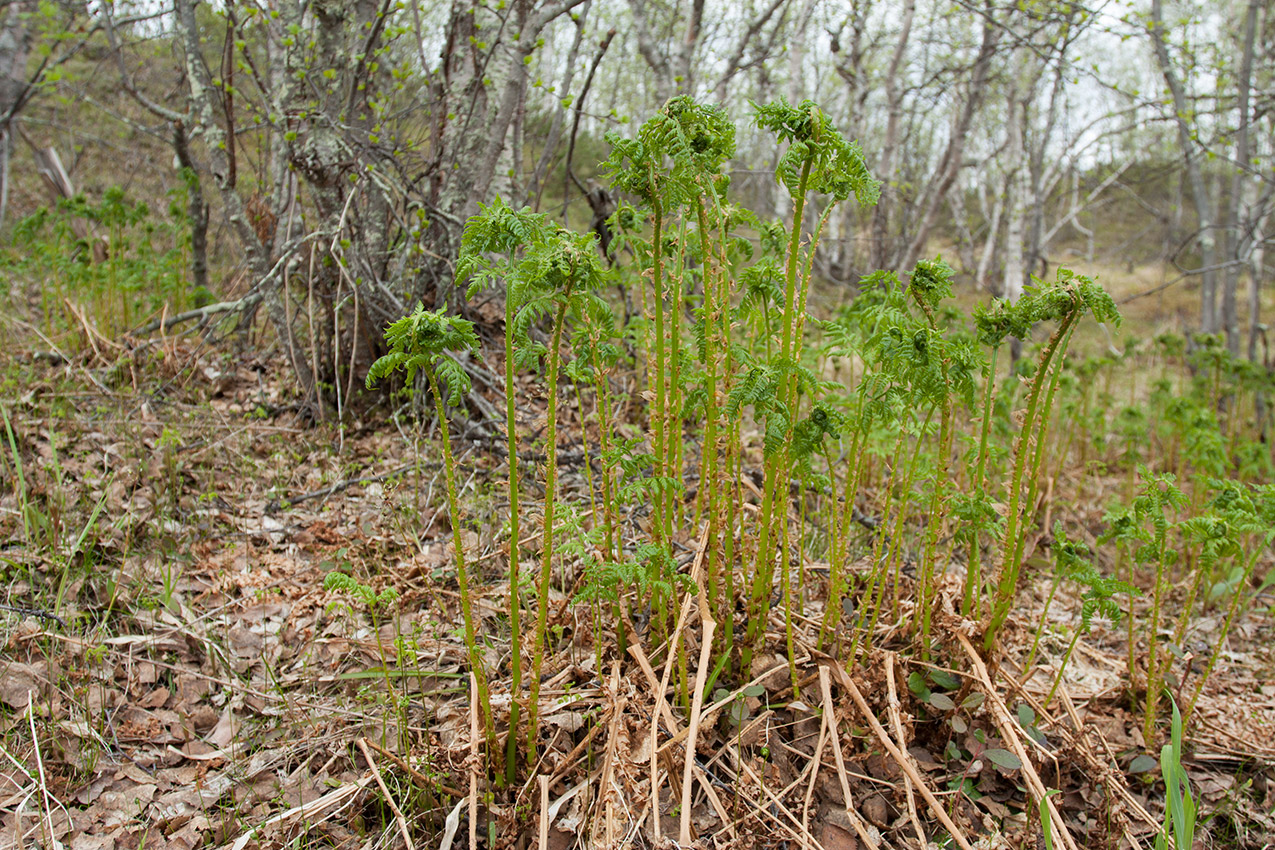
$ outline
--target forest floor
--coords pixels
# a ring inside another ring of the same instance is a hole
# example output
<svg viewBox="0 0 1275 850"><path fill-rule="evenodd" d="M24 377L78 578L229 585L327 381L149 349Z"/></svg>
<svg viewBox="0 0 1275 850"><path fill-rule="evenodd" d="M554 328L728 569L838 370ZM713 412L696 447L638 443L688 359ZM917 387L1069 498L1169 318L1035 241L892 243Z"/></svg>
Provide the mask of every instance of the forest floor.
<svg viewBox="0 0 1275 850"><path fill-rule="evenodd" d="M298 423L278 352L210 346L194 335L117 342L86 334L81 354L61 356L30 326L11 316L0 371L13 442L5 433L5 489L0 501L0 751L0 847L88 848L301 847L657 847L681 837L683 774L692 777L688 829L700 847L913 847L947 835L946 846L1041 847L1038 789L1051 787L1067 833L1052 832L1055 847L1151 847L1165 817L1158 741L1145 741L1124 687L1125 635L1101 624L1080 641L1057 700L1041 707L1078 608L1062 593L1046 613L1045 652L1027 681L1013 663L1026 655L1048 591L1046 579L1026 579L1000 655L985 667L948 604L937 616L934 664L897 652L896 624L882 623L871 656L849 674L813 647L826 584L818 564L807 564L799 591L809 629L794 634L798 692L795 697L779 620L749 672L698 713L698 755L688 767L680 736L689 714L666 698L667 664L641 623L600 622L567 594L577 579L569 560L554 583L557 608L541 700L543 738L533 780L480 795L471 820L471 709L440 467L424 424L392 426L385 406L359 411L343 430ZM1275 830L1275 603L1268 595L1235 626L1188 730L1184 763L1199 806L1203 847L1270 848ZM509 705L504 471L497 440L471 432L456 439L467 514L463 537L479 584L478 609L498 721ZM1040 529L1064 510L1084 528L1098 530L1109 482L1076 468L1049 480ZM588 501L579 421L560 438L564 499ZM339 568L376 591L393 588L398 600L373 609L324 589L325 575ZM1197 620L1169 683L1186 689L1220 622ZM529 381L519 389L529 434L535 430L541 388ZM680 636L694 676L704 625L695 618ZM698 542L689 530L680 540L684 570L695 570ZM633 628L628 653L617 652L616 628ZM1144 333L1167 307L1146 301ZM972 758L949 758L944 750L955 737ZM943 585L947 598L960 592L955 573ZM22 486L14 480L14 455L22 460Z"/></svg>

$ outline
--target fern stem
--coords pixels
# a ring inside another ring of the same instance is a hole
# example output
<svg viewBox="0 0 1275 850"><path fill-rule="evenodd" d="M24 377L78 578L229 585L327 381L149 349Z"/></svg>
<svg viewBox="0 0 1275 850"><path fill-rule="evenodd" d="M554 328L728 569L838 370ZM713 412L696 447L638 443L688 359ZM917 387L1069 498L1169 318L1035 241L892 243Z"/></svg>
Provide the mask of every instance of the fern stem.
<svg viewBox="0 0 1275 850"><path fill-rule="evenodd" d="M496 742L486 675L481 654L478 648L475 626L472 611L472 600L463 544L454 458L450 443L448 419L446 415L442 391L437 373L431 366L425 370L434 398L442 445L449 517L452 528L452 539L461 603L466 646L477 689L477 694L487 739L489 756L496 752Z"/></svg>
<svg viewBox="0 0 1275 850"><path fill-rule="evenodd" d="M1000 345L994 345L992 349L983 398L982 417L975 475L972 484L973 492L987 498L986 481L986 470L993 399L995 394L996 368ZM965 617L977 619L980 615L982 594L981 561L981 545L977 528L971 534L967 564L967 571L961 611Z"/></svg>
<svg viewBox="0 0 1275 850"><path fill-rule="evenodd" d="M765 486L749 613L748 634L743 661L744 669L748 669L753 651L760 646L769 610L774 567L771 537L777 499L787 500L789 456L795 410L789 407L783 445L772 453L765 463ZM803 163L797 191L794 195L794 207L785 274L785 298L781 344L781 364L784 370L780 379L779 394L784 403L796 395L793 380L793 332L798 304L797 284L801 235L807 188L812 162L808 157ZM786 521L787 512L783 511L781 521Z"/></svg>
<svg viewBox="0 0 1275 850"><path fill-rule="evenodd" d="M550 580L554 547L554 521L557 472L556 451L557 389L561 341L571 290L570 282L559 302L548 355L546 445L546 473L542 560L538 586L536 634L530 684L528 744L528 763L535 763L538 735L539 708L538 703L546 638Z"/></svg>
<svg viewBox="0 0 1275 850"><path fill-rule="evenodd" d="M998 632L1008 614L1017 583L1020 565L1016 561L1016 553L1021 552L1020 527L1026 520L1021 515L1022 487L1035 430L1041 393L1048 378L1053 358L1080 316L1079 305L1066 316L1047 344L1030 390L1026 415L1015 446L1014 464L1009 494L1009 503L999 576L990 622L984 636L984 649L991 649Z"/></svg>
<svg viewBox="0 0 1275 850"><path fill-rule="evenodd" d="M520 528L519 474L517 448L516 411L514 384L514 317L515 307L513 295L507 291L505 301L505 354L506 418L510 512L509 575L508 610L511 633L511 702L505 758L505 778L510 785L517 780L517 745L520 717L519 701L522 689L521 607L519 554Z"/></svg>

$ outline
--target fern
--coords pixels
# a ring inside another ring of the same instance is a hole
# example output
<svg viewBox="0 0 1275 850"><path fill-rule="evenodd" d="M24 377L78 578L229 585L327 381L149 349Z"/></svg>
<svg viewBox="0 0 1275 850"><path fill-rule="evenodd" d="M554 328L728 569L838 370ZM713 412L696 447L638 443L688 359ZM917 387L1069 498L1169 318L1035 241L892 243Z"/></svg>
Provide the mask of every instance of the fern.
<svg viewBox="0 0 1275 850"><path fill-rule="evenodd" d="M1072 582L1085 589L1081 602L1080 621L1073 634L1043 705L1047 709L1062 680L1064 672L1080 636L1089 632L1093 617L1099 614L1117 625L1124 613L1114 597L1118 594L1134 595L1136 589L1118 578L1106 576L1099 572L1092 562L1092 555L1087 545L1067 538L1061 523L1056 523L1054 529L1054 548L1057 573L1060 579Z"/></svg>
<svg viewBox="0 0 1275 850"><path fill-rule="evenodd" d="M457 406L471 386L469 377L450 352L476 352L479 342L472 322L446 314L445 310L427 311L419 304L413 313L392 323L385 332L385 339L390 351L372 364L368 371L366 384L370 389L379 381L398 371L405 371L410 384L418 371L435 372L448 388L447 402Z"/></svg>

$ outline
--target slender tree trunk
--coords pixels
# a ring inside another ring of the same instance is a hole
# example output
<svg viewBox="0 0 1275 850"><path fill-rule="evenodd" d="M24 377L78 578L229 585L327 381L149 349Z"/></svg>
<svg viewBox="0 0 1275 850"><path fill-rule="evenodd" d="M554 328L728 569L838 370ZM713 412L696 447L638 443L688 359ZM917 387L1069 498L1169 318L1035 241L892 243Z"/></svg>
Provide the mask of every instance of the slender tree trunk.
<svg viewBox="0 0 1275 850"><path fill-rule="evenodd" d="M568 112L565 100L560 100L554 112L550 126L545 134L542 144L541 154L529 178L525 196L525 205L531 205L534 199L534 208L539 209L546 175L551 164L555 159L559 142ZM575 96L572 87L579 51L584 39L586 29L585 25L592 5L592 0L585 0L574 21L575 33L565 61L565 69L561 89L564 96Z"/></svg>
<svg viewBox="0 0 1275 850"><path fill-rule="evenodd" d="M173 146L180 165L186 173L182 176L187 185L187 215L191 232L191 256L192 283L197 292L208 293L207 235L209 207L205 200L197 167L190 154L187 128L182 121L173 123Z"/></svg>
<svg viewBox="0 0 1275 850"><path fill-rule="evenodd" d="M1241 269L1245 264L1246 254L1251 251L1253 243L1242 237L1240 209L1246 194L1250 165L1250 98L1252 82L1253 58L1259 0L1250 0L1246 10L1243 35L1243 50L1238 81L1238 116L1235 161L1226 193L1224 210L1226 255L1229 266L1223 271L1222 321L1226 334L1228 349L1233 356L1238 356L1240 349L1240 331L1237 310L1237 289Z"/></svg>
<svg viewBox="0 0 1275 850"><path fill-rule="evenodd" d="M963 163L965 142L974 116L986 91L992 61L1004 30L1001 24L993 19L991 6L987 3L979 52L974 62L962 107L953 120L947 145L935 181L928 189L919 222L904 254L896 265L903 269L911 269L921 255L941 211L943 200L950 190Z"/></svg>
<svg viewBox="0 0 1275 850"><path fill-rule="evenodd" d="M685 29L674 58L673 67L674 77L672 82L676 91L680 93L694 93L694 81L693 58L701 31L706 0L690 0L690 8Z"/></svg>
<svg viewBox="0 0 1275 850"><path fill-rule="evenodd" d="M661 51L657 45L666 38L663 34L654 32L651 11L647 0L629 0L630 9L633 16L638 51L647 64L652 74L656 102L661 105L670 97L674 89L671 58Z"/></svg>
<svg viewBox="0 0 1275 850"><path fill-rule="evenodd" d="M201 32L194 8L194 0L175 0L177 23L182 44L192 115L204 140L209 162L209 170L219 190L227 217L242 246L247 264L256 284L264 287L262 294L269 318L290 358L290 362L304 397L314 399L315 383L313 372L297 347L292 344L293 335L283 294L283 274L271 274L270 256L251 225L243 198L231 183L227 147L234 142L226 137L223 122L224 115L219 107L208 68L200 52Z"/></svg>
<svg viewBox="0 0 1275 850"><path fill-rule="evenodd" d="M1260 319L1261 307L1261 288L1264 277L1265 243L1265 230L1270 217L1267 209L1254 226L1254 246L1249 258L1249 286L1248 290L1249 316L1247 354L1250 361L1258 362L1258 341L1264 332Z"/></svg>
<svg viewBox="0 0 1275 850"><path fill-rule="evenodd" d="M896 159L903 109L902 95L899 83L899 74L906 51L915 14L916 0L906 0L902 13L899 33L884 82L888 114L886 130L881 156L876 169L876 177L882 181L882 193L873 211L871 244L869 268L884 268L887 262L890 221L892 208L897 202L897 181L895 177Z"/></svg>
<svg viewBox="0 0 1275 850"><path fill-rule="evenodd" d="M24 2L10 2L0 13L0 226L5 220L10 190L10 160L13 149L13 124L29 93L25 70L30 49L31 37L25 21L28 4Z"/></svg>
<svg viewBox="0 0 1275 850"><path fill-rule="evenodd" d="M987 233L983 248L977 268L975 277L977 285L982 288L991 289L990 272L992 263L995 258L999 237L1001 220L1006 197L1010 190L1010 178L1007 174L1003 180L1002 191L997 193L989 219Z"/></svg>
<svg viewBox="0 0 1275 850"><path fill-rule="evenodd" d="M414 296L456 309L463 308L464 292L454 284L453 259L457 256L464 222L478 211L478 203L488 197L513 119L525 99L527 84L526 59L536 50L539 37L549 22L582 4L585 0L559 0L538 4L523 1L512 5L513 20L507 23L500 41L487 46L483 39L493 37L478 27L479 4L457 2L452 5L435 93L439 104L439 125L435 130L436 157L429 201L434 210L426 239L435 258L425 283L433 292L418 291Z"/></svg>
<svg viewBox="0 0 1275 850"><path fill-rule="evenodd" d="M1201 330L1208 334L1218 331L1216 272L1216 250L1211 203L1200 165L1198 147L1193 137L1193 122L1188 121L1190 110L1184 89L1171 60L1164 37L1163 0L1152 0L1149 32L1158 67L1171 93L1174 116L1183 157L1187 181L1197 215L1198 234L1196 240L1200 247L1202 264L1201 275Z"/></svg>
<svg viewBox="0 0 1275 850"><path fill-rule="evenodd" d="M1061 161L1047 163L1049 148L1058 119L1059 105L1063 101L1067 50L1072 38L1070 20L1066 20L1057 39L1057 54L1045 125L1033 138L1028 157L1030 181L1029 218L1026 267L1030 273L1046 277L1047 247L1044 223L1046 202L1064 172ZM1037 82L1047 69L1041 64Z"/></svg>
<svg viewBox="0 0 1275 850"><path fill-rule="evenodd" d="M1010 91L1007 122L1009 136L1006 155L1006 183L1008 190L1006 228L1005 263L1002 286L1000 295L1012 303L1018 300L1023 291L1026 274L1024 262L1024 233L1029 191L1028 169L1024 161L1024 127L1026 120L1028 95L1020 92L1015 85Z"/></svg>

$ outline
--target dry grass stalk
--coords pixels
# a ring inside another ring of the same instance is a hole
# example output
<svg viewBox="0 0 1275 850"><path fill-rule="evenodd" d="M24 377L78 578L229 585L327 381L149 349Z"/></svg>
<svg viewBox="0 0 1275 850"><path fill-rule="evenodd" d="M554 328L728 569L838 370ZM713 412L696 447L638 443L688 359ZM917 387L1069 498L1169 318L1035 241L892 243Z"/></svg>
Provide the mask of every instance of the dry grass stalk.
<svg viewBox="0 0 1275 850"><path fill-rule="evenodd" d="M414 768L402 758L374 742L363 738L363 743L377 753L390 760L403 771L415 782L422 787L433 788L454 798L464 798L468 795L464 792L442 783L433 778L426 776Z"/></svg>
<svg viewBox="0 0 1275 850"><path fill-rule="evenodd" d="M829 730L835 762L842 791L847 815L860 839L872 850L877 850L878 845L867 829L857 811L853 806L853 799L848 781L838 729L838 721L832 696L829 675L826 666L820 665L819 676L824 714L824 726ZM821 759L822 739L821 735L820 747L816 751L815 760L817 764Z"/></svg>
<svg viewBox="0 0 1275 850"><path fill-rule="evenodd" d="M472 671L469 675L470 693L470 746L469 769L469 850L476 850L477 846L478 784L481 759L479 744L480 736L480 727L477 680L475 675Z"/></svg>
<svg viewBox="0 0 1275 850"><path fill-rule="evenodd" d="M327 793L320 797L272 816L244 833L231 846L231 850L243 850L256 839L259 834L269 826L297 821L305 824L312 829L335 816L342 806L353 801L357 793L373 781L371 774L355 782L346 784Z"/></svg>
<svg viewBox="0 0 1275 850"><path fill-rule="evenodd" d="M702 714L706 717L710 717L727 706L743 693L743 691L768 679L777 673L787 671L789 667L788 662L784 661L770 668L724 696L703 709ZM662 753L681 743L685 738L688 730L676 731L670 739L660 746L659 752ZM798 659L796 663L801 664L809 661L809 655ZM678 725L674 724L670 728L675 731ZM763 719L759 715L758 720Z"/></svg>
<svg viewBox="0 0 1275 850"><path fill-rule="evenodd" d="M809 829L809 814L815 787L822 764L823 750L827 741L831 714L828 710L828 704L825 700L824 709L821 713L821 721L816 743L810 759L810 767L805 795L803 799L802 824L804 829ZM843 796L848 787L843 786ZM843 797L848 804L850 797ZM823 674L821 679L827 675Z"/></svg>
<svg viewBox="0 0 1275 850"><path fill-rule="evenodd" d="M679 843L685 847L691 843L690 825L693 781L693 769L695 762L697 737L700 725L705 683L712 661L713 640L716 624L711 615L702 583L698 593L698 603L702 626L700 654L693 693L691 711L688 727L682 793L682 804L679 837Z"/></svg>
<svg viewBox="0 0 1275 850"><path fill-rule="evenodd" d="M360 737L356 742L359 748L368 764L376 783L384 796L387 804L394 815L401 834L408 850L415 850L415 846L412 840L406 820L386 786L379 770L367 746L364 738Z"/></svg>
<svg viewBox="0 0 1275 850"><path fill-rule="evenodd" d="M935 816L962 850L973 850L972 845L948 815L941 803L928 788L911 760L905 753L901 752L872 712L861 692L850 677L835 660L825 656L826 660L820 659L836 677L840 685L849 693L877 737L890 755L914 783Z"/></svg>
<svg viewBox="0 0 1275 850"><path fill-rule="evenodd" d="M737 839L737 835L730 817L705 771L697 763L694 767L695 777L704 790L705 794L732 841Z"/></svg>
<svg viewBox="0 0 1275 850"><path fill-rule="evenodd" d="M40 749L39 740L34 718L34 712L37 699L37 694L33 691L28 691L27 702L27 710L33 751L36 764L38 783L40 794L40 807L43 818L43 826L46 832L46 839L51 846L57 843L52 815L55 799L48 788L43 758Z"/></svg>
<svg viewBox="0 0 1275 850"><path fill-rule="evenodd" d="M607 725L608 739L602 765L598 796L598 805L602 814L604 840L601 846L613 848L615 840L615 824L614 807L616 792L614 785L614 772L620 735L620 728L627 703L627 696L620 692L620 664L618 660L613 664L610 680L613 703ZM597 835L597 818L595 817L591 835L591 846L598 846ZM595 729L603 728L598 724Z"/></svg>
<svg viewBox="0 0 1275 850"><path fill-rule="evenodd" d="M885 664L887 683L887 714L897 742L901 751L907 754L908 746L902 722L895 677L895 667L896 659L894 653L886 652ZM918 846L926 846L926 841L924 830L919 820L914 793L911 781L905 774L904 781L905 796L908 813L918 840Z"/></svg>
<svg viewBox="0 0 1275 850"><path fill-rule="evenodd" d="M1095 754L1089 736L1084 734L1085 726L1076 711L1074 703L1066 687L1060 688L1059 697L1076 731L1074 735L1059 724L1055 725L1065 738L1076 744L1076 750L1081 754L1093 776L1102 778L1102 782L1118 796L1124 805L1130 810L1146 825L1157 831L1162 828L1162 823L1151 815L1129 789L1123 773L1108 766L1117 763L1115 755L1111 750L1109 742L1101 734L1097 735L1107 757L1105 762ZM1138 843L1132 840L1132 834L1125 817L1125 833L1130 839L1130 846L1137 847Z"/></svg>
<svg viewBox="0 0 1275 850"><path fill-rule="evenodd" d="M549 810L549 793L550 777L541 773L539 777L540 793L540 811L538 837L540 850L548 850L548 835L550 815Z"/></svg>
<svg viewBox="0 0 1275 850"><path fill-rule="evenodd" d="M772 808L778 811L786 817L788 822L769 813L773 821L804 845L817 847L821 846L784 802L781 797L765 786L764 778L755 771L745 761L740 761L742 772L756 781L760 790L769 800ZM755 802L756 807L760 812L766 808Z"/></svg>
<svg viewBox="0 0 1275 850"><path fill-rule="evenodd" d="M670 714L666 701L666 694L679 643L690 613L692 597L688 594L683 601L675 627L670 637L666 650L664 668L660 683L655 693L656 709L652 714L650 739L651 743L651 804L653 816L653 833L655 842L659 844L661 833L659 803L660 787L657 755L660 749L658 739L660 714ZM708 530L707 525L700 538L698 549L691 571L691 582L700 583L704 557L707 550L707 540ZM671 778L671 771L664 774Z"/></svg>
<svg viewBox="0 0 1275 850"><path fill-rule="evenodd" d="M1037 806L1045 806L1049 813L1058 837L1068 850L1080 850L1068 830L1066 824L1030 760L1022 744L1021 726L1013 719L992 683L985 664L966 636L960 632L956 632L956 637L969 658L976 676L985 692L995 720L1006 743L1022 763L1022 774L1028 790Z"/></svg>

